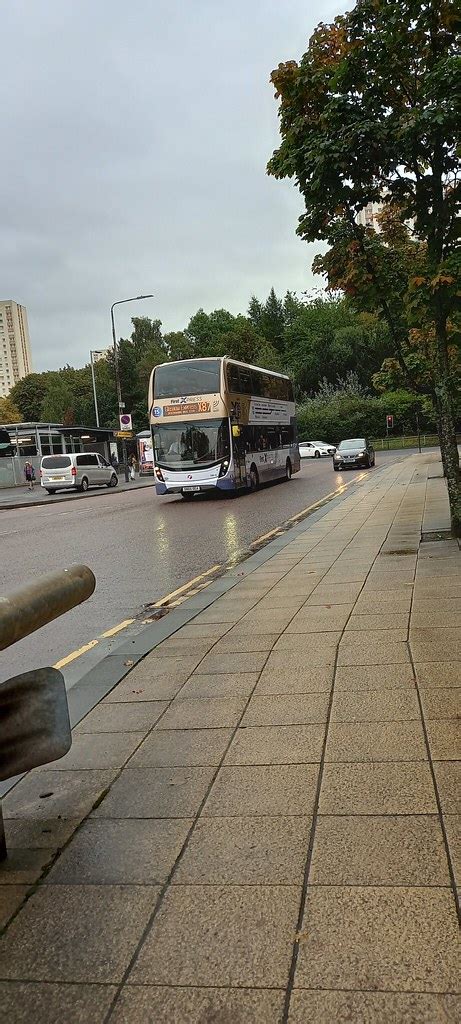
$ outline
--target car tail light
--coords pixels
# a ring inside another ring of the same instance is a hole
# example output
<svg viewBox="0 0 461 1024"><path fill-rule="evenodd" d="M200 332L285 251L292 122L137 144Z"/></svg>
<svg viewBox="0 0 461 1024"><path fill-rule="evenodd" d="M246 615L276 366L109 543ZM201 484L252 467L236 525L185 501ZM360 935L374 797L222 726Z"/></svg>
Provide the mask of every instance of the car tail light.
<svg viewBox="0 0 461 1024"><path fill-rule="evenodd" d="M76 467L72 466L71 471L71 475L74 477L76 477L77 473Z"/></svg>
<svg viewBox="0 0 461 1024"><path fill-rule="evenodd" d="M164 479L160 469L157 467L155 467L155 475L158 480L163 482Z"/></svg>

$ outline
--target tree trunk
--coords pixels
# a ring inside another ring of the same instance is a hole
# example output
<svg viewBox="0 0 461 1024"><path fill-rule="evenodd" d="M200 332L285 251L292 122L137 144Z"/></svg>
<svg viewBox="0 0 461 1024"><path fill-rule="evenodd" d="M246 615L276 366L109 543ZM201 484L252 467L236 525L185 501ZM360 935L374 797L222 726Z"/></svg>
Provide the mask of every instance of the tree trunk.
<svg viewBox="0 0 461 1024"><path fill-rule="evenodd" d="M447 481L448 495L450 508L451 528L452 536L461 537L461 476L451 393L445 331L442 329L437 335L438 365L437 400L438 428L444 473Z"/></svg>

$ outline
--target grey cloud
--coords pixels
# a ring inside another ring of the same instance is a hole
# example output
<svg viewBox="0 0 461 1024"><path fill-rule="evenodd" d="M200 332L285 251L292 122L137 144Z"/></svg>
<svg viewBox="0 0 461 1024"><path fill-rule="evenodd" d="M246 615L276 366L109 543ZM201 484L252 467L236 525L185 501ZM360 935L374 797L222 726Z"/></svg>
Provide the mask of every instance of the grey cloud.
<svg viewBox="0 0 461 1024"><path fill-rule="evenodd" d="M307 4L304 0L182 0L40 0L18 0L2 11L4 109L0 171L3 205L1 221L2 297L12 297L28 306L35 369L85 362L90 348L99 348L110 340L108 309L114 299L152 290L155 299L118 312L119 332L128 333L130 315L144 314L161 318L166 329L180 329L199 306L244 311L252 291L264 296L272 285L282 294L288 287L300 291L315 283L309 268L317 246L304 246L294 235L302 201L293 186L266 178L265 164L278 140L276 108L268 74L279 61L301 55L316 22L332 18L339 11L336 3Z"/></svg>

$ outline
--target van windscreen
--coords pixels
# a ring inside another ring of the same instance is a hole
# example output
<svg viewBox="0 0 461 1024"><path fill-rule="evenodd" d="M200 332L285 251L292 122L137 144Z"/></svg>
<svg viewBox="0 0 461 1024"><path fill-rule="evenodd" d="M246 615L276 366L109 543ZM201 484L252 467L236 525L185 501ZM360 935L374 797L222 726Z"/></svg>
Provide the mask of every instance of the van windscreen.
<svg viewBox="0 0 461 1024"><path fill-rule="evenodd" d="M43 457L42 462L42 468L51 469L57 469L68 468L71 464L71 460L69 456L65 455L58 455L54 456L47 456Z"/></svg>

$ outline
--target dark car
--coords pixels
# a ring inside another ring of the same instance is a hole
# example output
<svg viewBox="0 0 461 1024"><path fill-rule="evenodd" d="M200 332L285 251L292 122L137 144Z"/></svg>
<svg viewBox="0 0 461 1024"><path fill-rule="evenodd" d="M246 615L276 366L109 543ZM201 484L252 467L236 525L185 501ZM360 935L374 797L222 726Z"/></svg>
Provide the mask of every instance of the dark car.
<svg viewBox="0 0 461 1024"><path fill-rule="evenodd" d="M354 467L370 467L375 465L375 453L371 443L364 438L356 438L341 441L333 457L333 465L335 470L338 471L349 466Z"/></svg>

